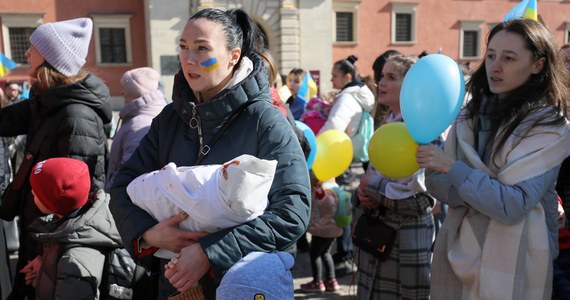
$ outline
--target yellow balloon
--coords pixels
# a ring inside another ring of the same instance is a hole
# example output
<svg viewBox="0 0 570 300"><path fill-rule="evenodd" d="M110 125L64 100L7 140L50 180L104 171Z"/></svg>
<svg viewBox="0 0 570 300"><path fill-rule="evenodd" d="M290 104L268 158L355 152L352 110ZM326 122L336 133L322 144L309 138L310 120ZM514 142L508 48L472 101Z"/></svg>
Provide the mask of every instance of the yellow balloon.
<svg viewBox="0 0 570 300"><path fill-rule="evenodd" d="M375 168L386 177L395 178L402 178L410 176L419 169L416 158L418 144L414 140L403 122L393 122L382 126L375 132L371 138L368 149L369 153L370 161Z"/></svg>
<svg viewBox="0 0 570 300"><path fill-rule="evenodd" d="M319 134L316 139L317 145L317 153L312 168L315 175L320 181L325 181L341 175L351 164L353 156L353 152L352 143L347 134L339 130L331 129Z"/></svg>

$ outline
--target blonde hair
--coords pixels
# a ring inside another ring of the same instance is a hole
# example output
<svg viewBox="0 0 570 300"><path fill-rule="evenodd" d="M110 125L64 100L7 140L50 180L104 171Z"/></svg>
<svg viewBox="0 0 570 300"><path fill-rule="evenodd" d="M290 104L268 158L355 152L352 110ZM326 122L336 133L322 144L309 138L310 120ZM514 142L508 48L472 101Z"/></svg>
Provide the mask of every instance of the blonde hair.
<svg viewBox="0 0 570 300"><path fill-rule="evenodd" d="M32 86L36 94L41 94L48 90L58 86L74 83L83 79L87 76L87 72L81 71L76 75L72 76L68 76L64 75L58 71L54 68L46 61L40 66L37 68L35 76L36 82Z"/></svg>
<svg viewBox="0 0 570 300"><path fill-rule="evenodd" d="M409 70L413 64L414 64L418 61L418 57L414 55L406 55L398 54L388 58L386 62L392 62L400 73L402 77L403 78Z"/></svg>

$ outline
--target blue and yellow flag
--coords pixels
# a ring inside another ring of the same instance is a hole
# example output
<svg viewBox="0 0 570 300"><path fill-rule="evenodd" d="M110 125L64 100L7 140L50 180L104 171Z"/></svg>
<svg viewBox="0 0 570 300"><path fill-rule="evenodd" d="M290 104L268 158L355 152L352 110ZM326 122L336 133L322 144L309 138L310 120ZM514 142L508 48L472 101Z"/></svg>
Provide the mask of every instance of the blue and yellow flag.
<svg viewBox="0 0 570 300"><path fill-rule="evenodd" d="M7 72L13 69L17 66L16 62L15 62L8 58L2 53L0 51L0 77L4 76Z"/></svg>
<svg viewBox="0 0 570 300"><path fill-rule="evenodd" d="M504 17L503 22L509 21L510 20L519 18L530 19L536 21L538 20L537 4L537 0L523 0L516 6Z"/></svg>

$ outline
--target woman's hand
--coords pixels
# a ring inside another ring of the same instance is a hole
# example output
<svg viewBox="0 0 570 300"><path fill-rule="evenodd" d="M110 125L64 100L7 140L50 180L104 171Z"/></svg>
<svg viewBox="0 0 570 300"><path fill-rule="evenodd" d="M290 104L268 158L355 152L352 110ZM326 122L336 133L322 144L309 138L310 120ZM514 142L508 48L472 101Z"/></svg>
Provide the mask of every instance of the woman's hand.
<svg viewBox="0 0 570 300"><path fill-rule="evenodd" d="M363 174L360 178L360 183L357 190L357 195L360 202L360 206L364 208L374 208L378 206L378 203L373 202L367 194L366 191L369 179L372 175L373 172L372 169L368 169L365 174Z"/></svg>
<svg viewBox="0 0 570 300"><path fill-rule="evenodd" d="M425 145L420 145L417 152L416 157L417 162L421 168L433 170L442 173L448 173L452 166L455 162L444 154L442 150L438 146L431 144L427 144Z"/></svg>
<svg viewBox="0 0 570 300"><path fill-rule="evenodd" d="M193 243L193 244L185 248L165 266L165 276L174 287L180 292L184 292L197 284L199 280L203 277L210 268L209 259L203 251L199 243Z"/></svg>
<svg viewBox="0 0 570 300"><path fill-rule="evenodd" d="M143 242L151 246L166 249L175 253L180 253L182 249L194 243L200 238L208 234L207 232L191 232L180 229L179 223L189 216L185 213L181 213L181 214L171 217L160 222L145 232L142 236Z"/></svg>

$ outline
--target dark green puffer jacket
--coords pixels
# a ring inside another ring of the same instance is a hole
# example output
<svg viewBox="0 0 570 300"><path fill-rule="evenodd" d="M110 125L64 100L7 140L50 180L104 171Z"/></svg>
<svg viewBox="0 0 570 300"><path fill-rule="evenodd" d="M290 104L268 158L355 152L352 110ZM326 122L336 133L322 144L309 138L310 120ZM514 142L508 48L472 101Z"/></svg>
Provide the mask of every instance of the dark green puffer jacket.
<svg viewBox="0 0 570 300"><path fill-rule="evenodd" d="M126 248L133 253L133 242L157 223L150 215L133 204L127 195L126 187L137 176L158 169L172 161L179 166L194 166L198 156L199 141L197 128L190 128L190 121L194 113L200 120L204 143L208 143L231 113L248 101L259 101L247 108L218 140L201 164L221 164L242 154L249 154L264 159L278 161L274 182L269 193L269 204L264 214L252 221L236 227L210 234L199 241L209 260L217 279L235 263L251 251L268 252L290 250L308 226L310 213L310 188L308 170L303 153L293 129L280 112L271 103L267 74L259 57L251 57L255 69L246 79L229 89L224 90L208 102L196 105L196 99L181 71L175 78L173 101L154 119L149 132L116 177L111 193L112 198L110 207Z"/></svg>

